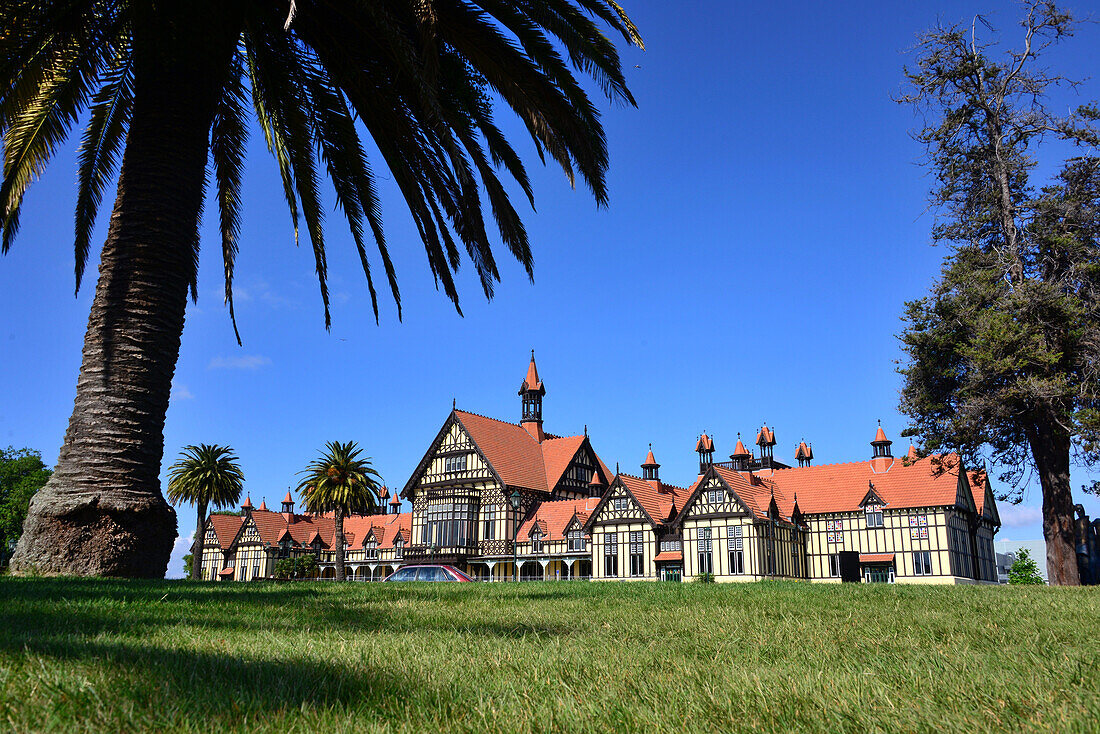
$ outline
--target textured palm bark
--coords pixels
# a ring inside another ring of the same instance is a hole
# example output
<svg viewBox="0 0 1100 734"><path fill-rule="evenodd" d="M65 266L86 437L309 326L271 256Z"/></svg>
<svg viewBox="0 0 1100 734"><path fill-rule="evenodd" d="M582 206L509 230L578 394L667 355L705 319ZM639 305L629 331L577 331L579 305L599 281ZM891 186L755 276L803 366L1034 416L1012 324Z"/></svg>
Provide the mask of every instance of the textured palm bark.
<svg viewBox="0 0 1100 734"><path fill-rule="evenodd" d="M1050 421L1029 432L1029 436L1043 495L1043 529L1047 555L1047 566L1049 582L1054 585L1080 585L1076 553L1074 513L1070 480L1070 458L1071 440L1068 433Z"/></svg>
<svg viewBox="0 0 1100 734"><path fill-rule="evenodd" d="M176 534L176 514L161 495L159 475L163 451L163 427L179 348L204 188L209 134L219 76L227 66L236 36L224 30L216 41L217 11L205 12L194 4L167 2L153 10L137 11L134 22L135 103L106 243L102 251L99 278L87 328L75 404L54 475L33 500L11 565L14 572L159 578L164 576Z"/></svg>
<svg viewBox="0 0 1100 734"><path fill-rule="evenodd" d="M345 562L344 533L343 528L344 516L341 508L336 508L334 512L334 537L336 572L336 581L345 581Z"/></svg>

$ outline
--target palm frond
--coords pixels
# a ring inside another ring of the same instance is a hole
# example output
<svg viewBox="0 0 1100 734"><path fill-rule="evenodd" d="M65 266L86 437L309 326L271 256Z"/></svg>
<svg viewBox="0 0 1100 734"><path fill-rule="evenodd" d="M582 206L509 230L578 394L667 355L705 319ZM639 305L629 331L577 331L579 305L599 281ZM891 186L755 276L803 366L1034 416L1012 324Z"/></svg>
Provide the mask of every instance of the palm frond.
<svg viewBox="0 0 1100 734"><path fill-rule="evenodd" d="M104 73L103 84L91 100L90 119L85 131L79 151L78 192L76 211L75 262L75 291L79 291L90 248L90 240L105 187L117 172L118 156L125 136L133 101L133 80L132 55L128 39L123 38L109 69Z"/></svg>
<svg viewBox="0 0 1100 734"><path fill-rule="evenodd" d="M241 193L244 160L248 138L248 128L245 116L246 92L243 82L243 60L238 53L234 58L233 67L217 105L211 131L211 154L218 202L224 274L224 300L229 309L231 322L238 345L242 343L235 317L233 297L233 282L236 256L239 248Z"/></svg>

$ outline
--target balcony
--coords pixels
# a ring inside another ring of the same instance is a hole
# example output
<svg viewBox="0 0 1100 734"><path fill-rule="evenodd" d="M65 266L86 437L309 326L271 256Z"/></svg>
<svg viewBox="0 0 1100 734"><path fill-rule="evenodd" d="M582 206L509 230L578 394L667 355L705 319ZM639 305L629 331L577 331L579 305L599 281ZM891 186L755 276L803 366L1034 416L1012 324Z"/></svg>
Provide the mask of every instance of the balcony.
<svg viewBox="0 0 1100 734"><path fill-rule="evenodd" d="M484 540L479 543L480 555L485 556L500 556L511 555L513 551L513 541L509 540Z"/></svg>

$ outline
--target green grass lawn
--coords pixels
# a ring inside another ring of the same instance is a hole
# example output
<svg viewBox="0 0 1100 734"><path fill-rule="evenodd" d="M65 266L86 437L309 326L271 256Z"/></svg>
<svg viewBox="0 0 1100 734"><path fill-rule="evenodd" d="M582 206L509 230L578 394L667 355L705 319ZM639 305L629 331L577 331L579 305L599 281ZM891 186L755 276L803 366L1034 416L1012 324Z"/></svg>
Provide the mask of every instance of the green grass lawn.
<svg viewBox="0 0 1100 734"><path fill-rule="evenodd" d="M279 731L322 732L429 731L850 731L1099 731L1100 727L1100 589L921 587L894 585L567 583L416 585L362 584L220 584L0 578L0 731Z"/></svg>

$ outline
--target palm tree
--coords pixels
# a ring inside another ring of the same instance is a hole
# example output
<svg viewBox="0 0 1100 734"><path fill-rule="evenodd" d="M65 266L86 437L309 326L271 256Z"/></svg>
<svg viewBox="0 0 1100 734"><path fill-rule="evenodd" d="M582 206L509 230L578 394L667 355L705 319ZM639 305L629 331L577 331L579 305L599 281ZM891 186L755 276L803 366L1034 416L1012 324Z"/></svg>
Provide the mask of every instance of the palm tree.
<svg viewBox="0 0 1100 734"><path fill-rule="evenodd" d="M380 477L373 468L369 458L359 458L361 450L355 442L328 442L321 456L310 464L301 474L305 475L297 487L309 512L332 512L334 519L334 544L337 582L345 579L345 556L343 524L345 515L374 512L379 506Z"/></svg>
<svg viewBox="0 0 1100 734"><path fill-rule="evenodd" d="M252 112L278 167L295 234L303 219L314 255L327 328L329 319L320 177L326 174L359 254L377 320L378 306L367 249L372 240L400 315L400 297L383 230L372 170L360 135L366 133L401 191L426 249L432 273L461 314L454 279L464 248L488 298L499 275L482 211L486 197L502 241L531 275L532 260L527 234L497 173L506 171L533 205L533 193L521 159L494 120L493 111L503 104L527 127L540 160L549 155L573 182L578 172L600 205L605 205L608 150L598 111L573 74L589 75L609 98L633 104L615 45L601 32L604 25L640 47L639 33L615 0L253 0L168 0L154 4L129 0L6 0L0 10L0 132L4 142L3 178L0 182L0 250L7 252L16 233L23 194L85 112L88 119L79 150L75 251L77 289L92 245L91 234L105 188L119 170L118 185L86 334L75 403L55 474L34 500L12 564L15 571L161 577L175 537L176 516L159 491L163 428L189 293L196 298L199 217L203 208L208 160L220 222L225 301L236 332L232 286L241 214L241 181Z"/></svg>
<svg viewBox="0 0 1100 734"><path fill-rule="evenodd" d="M232 449L225 446L201 444L197 446L186 446L181 453L181 458L168 471L169 480L166 497L173 503L187 502L195 505L197 510L196 536L192 548L191 579L201 580L201 568L204 551L207 512L210 505L219 508L235 506L243 489L244 476Z"/></svg>

